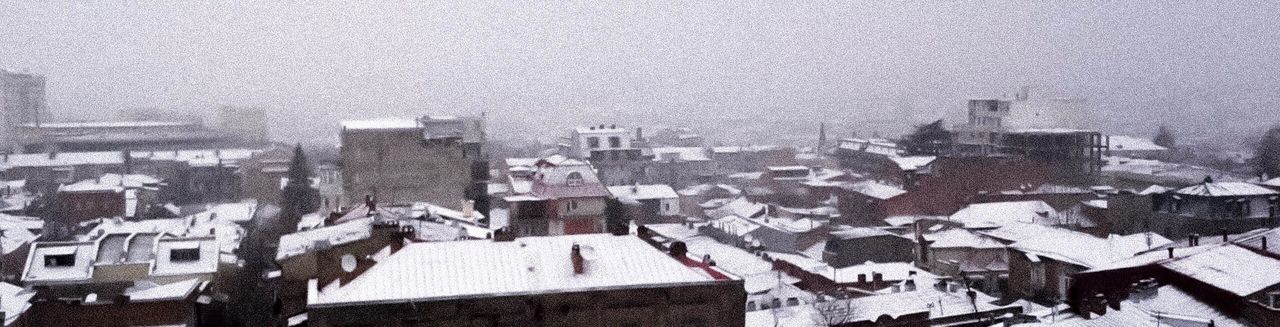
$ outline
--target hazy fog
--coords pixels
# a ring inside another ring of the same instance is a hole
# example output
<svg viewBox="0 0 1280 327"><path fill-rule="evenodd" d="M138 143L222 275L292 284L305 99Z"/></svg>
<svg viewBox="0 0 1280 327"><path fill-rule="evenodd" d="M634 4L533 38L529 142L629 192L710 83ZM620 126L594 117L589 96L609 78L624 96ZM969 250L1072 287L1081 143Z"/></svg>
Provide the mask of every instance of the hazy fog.
<svg viewBox="0 0 1280 327"><path fill-rule="evenodd" d="M718 127L767 129L770 119L797 119L786 126L812 126L825 119L846 129L860 129L857 121L908 118L894 108L912 107L909 118L918 121L944 117L958 121L966 98L999 96L1021 85L1034 85L1054 95L1088 98L1104 130L1136 129L1131 133L1148 134L1162 121L1189 135L1198 130L1250 133L1280 120L1280 4L1215 1L1059 1L958 2L843 1L793 5L790 1L607 2L511 1L422 1L414 4L336 5L209 3L46 3L42 1L4 1L0 8L0 68L41 73L49 78L48 101L59 118L108 117L111 112L135 106L207 111L221 104L270 107L282 140L336 139L336 122L342 118L415 114L489 112L492 133L499 137L548 136L569 125L634 119L650 124L681 124L712 131ZM715 125L722 118L733 118L739 123Z"/></svg>

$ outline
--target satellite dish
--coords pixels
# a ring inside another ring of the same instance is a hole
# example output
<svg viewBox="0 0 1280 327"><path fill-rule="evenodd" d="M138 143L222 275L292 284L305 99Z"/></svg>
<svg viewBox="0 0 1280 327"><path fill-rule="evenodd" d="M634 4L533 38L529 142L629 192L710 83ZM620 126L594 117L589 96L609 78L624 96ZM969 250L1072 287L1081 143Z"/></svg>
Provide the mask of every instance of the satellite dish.
<svg viewBox="0 0 1280 327"><path fill-rule="evenodd" d="M346 254L341 257L340 262L342 270L349 273L354 271L357 266L357 260L352 254Z"/></svg>

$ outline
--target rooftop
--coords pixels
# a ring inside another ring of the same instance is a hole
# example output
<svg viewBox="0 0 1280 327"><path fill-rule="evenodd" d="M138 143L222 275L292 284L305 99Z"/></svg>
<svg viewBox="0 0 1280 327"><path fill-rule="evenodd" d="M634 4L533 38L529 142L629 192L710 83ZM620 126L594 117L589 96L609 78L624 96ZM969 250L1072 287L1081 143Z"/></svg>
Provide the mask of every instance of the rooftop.
<svg viewBox="0 0 1280 327"><path fill-rule="evenodd" d="M353 120L343 121L341 125L343 129L355 129L359 130L368 129L417 129L422 127L416 119L396 118L381 118L379 119Z"/></svg>
<svg viewBox="0 0 1280 327"><path fill-rule="evenodd" d="M1254 184L1242 182L1206 182L1199 184L1179 189L1173 192L1178 194L1208 197L1256 196L1267 195L1275 195L1280 194L1280 192L1263 187Z"/></svg>
<svg viewBox="0 0 1280 327"><path fill-rule="evenodd" d="M951 215L948 220L962 224L964 228L995 228L1015 223L1049 224L1057 214L1055 209L1046 203L1038 201L1026 201L979 203L971 204Z"/></svg>
<svg viewBox="0 0 1280 327"><path fill-rule="evenodd" d="M336 281L328 285L312 285L308 297L308 307L321 307L383 302L424 301L479 297L508 296L658 286L710 284L719 280L707 272L689 267L634 236L618 236L603 234L519 238L511 242L474 241L411 243L398 251L373 259L377 262L342 286ZM570 259L571 247L579 245L584 261L584 272L576 274Z"/></svg>
<svg viewBox="0 0 1280 327"><path fill-rule="evenodd" d="M619 198L627 198L637 200L668 199L675 199L679 197L675 190L668 185L662 184L654 184L650 185L635 185L609 186L608 189L613 196Z"/></svg>

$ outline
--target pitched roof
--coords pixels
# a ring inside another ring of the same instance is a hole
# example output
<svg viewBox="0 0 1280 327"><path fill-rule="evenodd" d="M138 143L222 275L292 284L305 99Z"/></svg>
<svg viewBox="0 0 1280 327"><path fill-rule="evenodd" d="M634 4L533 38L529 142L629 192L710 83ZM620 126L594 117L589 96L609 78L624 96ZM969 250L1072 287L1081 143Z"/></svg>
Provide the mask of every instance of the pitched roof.
<svg viewBox="0 0 1280 327"><path fill-rule="evenodd" d="M619 198L628 198L636 200L667 199L674 199L680 197L671 186L663 184L653 184L651 185L633 185L609 186L608 189L613 196Z"/></svg>
<svg viewBox="0 0 1280 327"><path fill-rule="evenodd" d="M1031 256L1044 256L1055 260L1088 268L1100 267L1110 263L1127 259L1132 257L1136 254L1163 246L1172 242L1162 236L1152 233L1144 233L1121 236L1117 235L1110 235L1106 238L1100 238L1088 234L1062 229L1054 229L1054 232L1040 235L1010 244L1009 247L1023 252Z"/></svg>
<svg viewBox="0 0 1280 327"><path fill-rule="evenodd" d="M843 189L865 195L876 199L885 200L907 193L908 192L896 186L888 185L873 181L863 181L855 183L841 186Z"/></svg>
<svg viewBox="0 0 1280 327"><path fill-rule="evenodd" d="M1188 256L1162 261L1160 265L1179 274L1189 277L1240 296L1246 296L1276 285L1280 285L1280 265L1280 261L1234 245L1215 246L1208 250Z"/></svg>
<svg viewBox="0 0 1280 327"><path fill-rule="evenodd" d="M396 252L375 259L375 264L345 284L313 285L309 291L308 307L340 306L374 302L422 301L448 299L554 293L661 285L700 284L717 282L717 278L701 270L694 269L633 236L617 236L605 234L578 235L520 238L510 242L473 241L413 243ZM570 258L572 245L578 245L585 260L583 273L575 275Z"/></svg>
<svg viewBox="0 0 1280 327"><path fill-rule="evenodd" d="M1029 201L999 202L971 204L951 215L948 220L961 223L966 228L993 228L1019 222L1026 223L1048 223L1056 214L1056 210L1042 200Z"/></svg>
<svg viewBox="0 0 1280 327"><path fill-rule="evenodd" d="M1263 187L1254 184L1242 182L1207 182L1176 190L1175 193L1185 195L1189 195L1209 197L1251 196L1266 195L1275 195L1280 194L1280 192Z"/></svg>

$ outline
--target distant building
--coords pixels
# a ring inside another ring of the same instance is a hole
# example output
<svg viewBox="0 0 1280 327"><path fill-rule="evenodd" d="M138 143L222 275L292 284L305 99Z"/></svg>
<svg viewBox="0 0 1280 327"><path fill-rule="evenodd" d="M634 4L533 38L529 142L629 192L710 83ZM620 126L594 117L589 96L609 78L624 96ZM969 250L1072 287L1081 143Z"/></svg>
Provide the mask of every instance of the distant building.
<svg viewBox="0 0 1280 327"><path fill-rule="evenodd" d="M660 184L652 185L636 185L608 186L608 188L613 197L626 204L632 204L637 208L630 217L637 223L643 224L658 223L678 223L683 222L683 218L680 214L681 207L680 198L676 191L669 186Z"/></svg>
<svg viewBox="0 0 1280 327"><path fill-rule="evenodd" d="M1254 184L1241 182L1216 182L1207 178L1203 183L1169 191L1152 194L1154 206L1157 212L1152 230L1172 235L1184 235L1192 233L1215 235L1224 232L1236 233L1258 228L1270 227L1280 223L1280 192Z"/></svg>
<svg viewBox="0 0 1280 327"><path fill-rule="evenodd" d="M287 177L288 170L293 157L293 150L285 147L277 147L255 154L240 163L238 170L241 194L245 197L256 199L263 203L279 204L281 199L281 180Z"/></svg>
<svg viewBox="0 0 1280 327"><path fill-rule="evenodd" d="M14 146L18 145L20 137L19 127L23 125L40 123L43 118L49 115L46 107L45 92L45 77L40 75L10 72L0 69L0 147L6 152L12 152Z"/></svg>
<svg viewBox="0 0 1280 327"><path fill-rule="evenodd" d="M508 159L508 180L512 192L504 200L509 206L509 223L517 236L537 236L600 233L605 231L605 209L607 201L613 196L595 174L589 163L556 155L547 158L537 159Z"/></svg>
<svg viewBox="0 0 1280 327"><path fill-rule="evenodd" d="M100 177L60 186L55 196L57 214L46 218L71 226L90 219L120 217L131 219L147 218L147 212L150 206L160 204L159 195L163 187L167 189L167 184L161 180L147 175L129 174L105 174Z"/></svg>
<svg viewBox="0 0 1280 327"><path fill-rule="evenodd" d="M652 149L654 155L651 179L654 183L670 185L679 188L713 181L719 172L715 163L710 157L708 149L699 147L662 147Z"/></svg>
<svg viewBox="0 0 1280 327"><path fill-rule="evenodd" d="M20 142L23 153L59 151L69 152L98 151L198 149L236 146L236 140L229 134L210 129L197 122L173 121L135 121L107 122L49 122L37 124L25 124L18 127L18 131L24 135Z"/></svg>
<svg viewBox="0 0 1280 327"><path fill-rule="evenodd" d="M1165 157L1170 154L1170 149L1156 144L1149 139L1144 138L1120 135L1111 135L1106 137L1105 142L1107 146L1106 155L1131 158L1150 159L1156 159Z"/></svg>
<svg viewBox="0 0 1280 327"><path fill-rule="evenodd" d="M681 252L665 254L634 236L585 235L519 238L504 242L485 241L414 243L367 258L354 259L339 279L324 283L313 280L308 287L307 324L311 326L346 326L354 324L392 325L447 321L468 325L529 325L596 326L605 321L616 325L703 326L743 326L745 294L742 279ZM408 269L416 270L414 274L402 273Z"/></svg>
<svg viewBox="0 0 1280 327"><path fill-rule="evenodd" d="M639 143L634 141L642 138L638 129L636 139L632 139L628 130L615 125L601 126L579 127L574 129L567 141L568 145L564 150L570 158L589 161L597 170L600 180L607 185L624 185L649 182L649 169L653 156L646 147L641 147Z"/></svg>
<svg viewBox="0 0 1280 327"><path fill-rule="evenodd" d="M833 267L840 268L862 264L868 262L911 262L915 259L912 251L913 243L909 238L874 228L862 227L858 228L848 228L831 231L823 252L823 261L829 264Z"/></svg>
<svg viewBox="0 0 1280 327"><path fill-rule="evenodd" d="M218 110L220 124L219 129L229 134L245 144L265 144L270 142L270 123L264 109L252 107L238 107L224 106Z"/></svg>
<svg viewBox="0 0 1280 327"><path fill-rule="evenodd" d="M1013 243L1008 246L1009 283L1008 294L1013 298L1027 298L1045 301L1066 300L1069 296L1074 274L1101 267L1171 243L1169 239L1153 233L1143 233L1127 235L1110 235L1104 238L1058 228L1049 228L1034 237Z"/></svg>
<svg viewBox="0 0 1280 327"><path fill-rule="evenodd" d="M468 189L485 180L476 178L478 172L487 173L487 168L475 169L477 164L483 164L485 160L481 151L485 138L484 117L436 117L429 116L416 119L349 121L343 123L341 134L342 148L340 152L344 192L348 198L358 199L366 195L374 195L382 202L392 204L407 204L417 202L429 202L460 209Z"/></svg>

